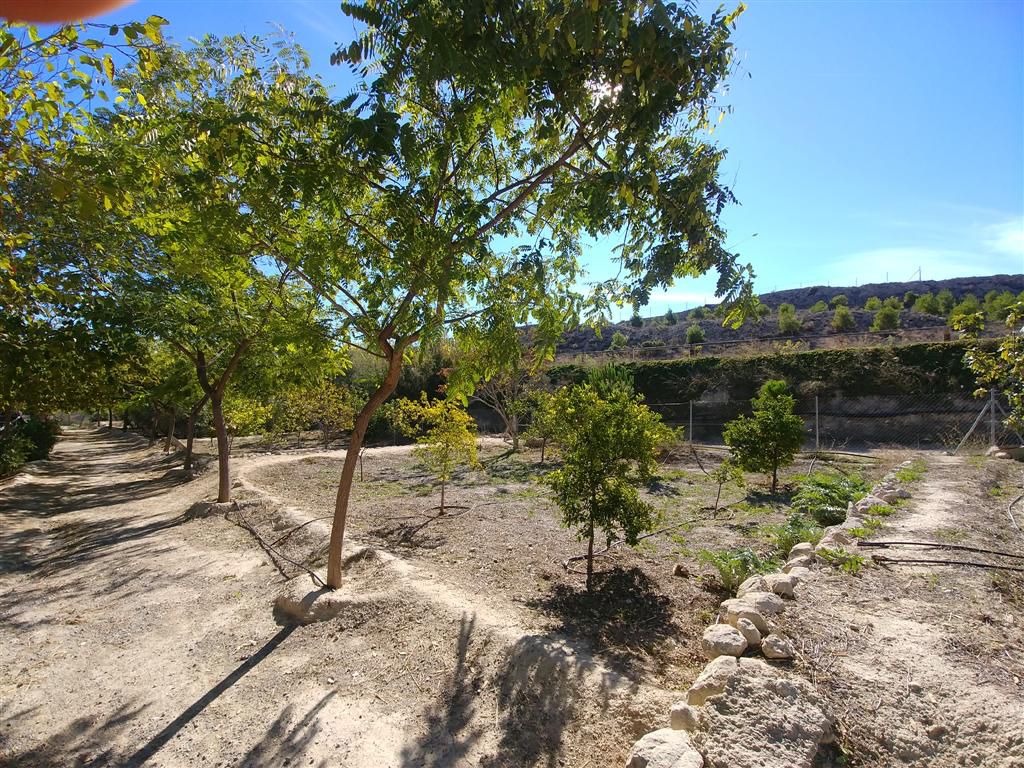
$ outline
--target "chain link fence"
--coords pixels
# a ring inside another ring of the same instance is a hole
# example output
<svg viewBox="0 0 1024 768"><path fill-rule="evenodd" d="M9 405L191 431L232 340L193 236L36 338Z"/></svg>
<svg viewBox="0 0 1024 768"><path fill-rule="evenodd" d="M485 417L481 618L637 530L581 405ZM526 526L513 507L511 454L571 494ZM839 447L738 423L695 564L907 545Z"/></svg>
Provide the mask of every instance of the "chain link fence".
<svg viewBox="0 0 1024 768"><path fill-rule="evenodd" d="M794 412L804 420L806 432L805 449L861 451L889 447L975 452L985 451L990 445L1023 444L1024 438L1004 426L1004 416L1008 407L1005 397L993 392L988 399L965 395L924 394L916 395L884 395L857 397L827 396L799 398ZM684 428L686 439L698 444L721 445L724 425L741 415L751 415L751 401L711 398L686 402L646 403L670 425Z"/></svg>

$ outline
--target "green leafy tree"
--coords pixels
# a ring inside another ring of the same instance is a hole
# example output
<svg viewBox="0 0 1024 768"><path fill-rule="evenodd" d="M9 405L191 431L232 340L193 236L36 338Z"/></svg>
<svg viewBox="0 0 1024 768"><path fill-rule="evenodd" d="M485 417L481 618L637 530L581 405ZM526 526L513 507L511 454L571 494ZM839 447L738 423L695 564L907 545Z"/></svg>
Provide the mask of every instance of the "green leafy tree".
<svg viewBox="0 0 1024 768"><path fill-rule="evenodd" d="M831 299L829 303L833 309L839 306L848 306L849 302L848 297L844 294L838 294Z"/></svg>
<svg viewBox="0 0 1024 768"><path fill-rule="evenodd" d="M757 396L753 401L753 417L741 416L726 425L723 434L725 442L731 449L736 463L745 471L771 473L771 492L776 493L779 468L790 465L804 442L804 424L801 418L793 414L795 400L789 392L786 383L780 380L769 380L762 385Z"/></svg>
<svg viewBox="0 0 1024 768"><path fill-rule="evenodd" d="M696 324L688 326L686 333L686 340L688 344L700 344L704 342L705 338L705 334L702 328Z"/></svg>
<svg viewBox="0 0 1024 768"><path fill-rule="evenodd" d="M975 393L976 397L986 396L989 388L997 388L1008 398L1010 410L1005 425L1016 430L1024 430L1024 298L1010 307L1006 320L1007 333L1002 337L994 350L977 342L984 328L984 317L981 312L961 315L956 318L954 327L966 338L974 341L964 358L975 374L981 387Z"/></svg>
<svg viewBox="0 0 1024 768"><path fill-rule="evenodd" d="M778 324L779 332L785 334L797 334L802 331L803 325L798 316L794 305L787 303L782 303L778 309Z"/></svg>
<svg viewBox="0 0 1024 768"><path fill-rule="evenodd" d="M540 463L544 464L545 460L547 443L553 438L557 421L556 407L558 402L552 393L544 391L533 393L533 402L530 417L530 423L527 433L530 438L540 439L541 443Z"/></svg>
<svg viewBox="0 0 1024 768"><path fill-rule="evenodd" d="M519 451L521 422L527 417L530 406L533 401L532 393L540 387L540 381L532 366L528 362L522 361L502 370L478 384L472 399L485 405L500 417L505 427L505 434L511 442L513 452Z"/></svg>
<svg viewBox="0 0 1024 768"><path fill-rule="evenodd" d="M868 311L877 311L882 308L882 303L881 299L876 296L871 296L873 297L868 298L864 305L864 309Z"/></svg>
<svg viewBox="0 0 1024 768"><path fill-rule="evenodd" d="M587 541L587 590L592 588L595 532L599 529L604 532L608 545L619 534L629 545L635 545L642 533L653 529L657 519L654 508L639 497L638 486L650 479L656 466L656 451L658 446L673 439L673 433L661 423L660 417L623 390L615 390L609 399L602 398L589 384L563 389L554 396L554 435L563 459L562 467L547 476L546 481L553 489L566 526L575 529L580 539Z"/></svg>
<svg viewBox="0 0 1024 768"><path fill-rule="evenodd" d="M1012 308L1017 302L1017 298L1009 291L998 292L993 290L986 293L983 304L985 315L987 320L1000 323L1005 322Z"/></svg>
<svg viewBox="0 0 1024 768"><path fill-rule="evenodd" d="M875 313L870 330L875 332L895 330L899 327L900 315L900 311L890 306L884 306Z"/></svg>
<svg viewBox="0 0 1024 768"><path fill-rule="evenodd" d="M898 310L898 311L903 309L903 301L898 297L894 296L890 296L885 299L882 303L883 306Z"/></svg>
<svg viewBox="0 0 1024 768"><path fill-rule="evenodd" d="M832 328L837 332L848 332L856 329L856 321L850 309L844 305L840 305L835 308L831 324Z"/></svg>
<svg viewBox="0 0 1024 768"><path fill-rule="evenodd" d="M435 475L441 484L440 513L445 514L445 489L457 466L477 466L476 423L459 404L446 400L429 400L423 392L419 401L403 399L396 402L394 419L396 424L404 434L416 438L417 444L415 452L420 459Z"/></svg>
<svg viewBox="0 0 1024 768"><path fill-rule="evenodd" d="M707 315L706 309L702 306L696 307L688 313L688 318L692 321L705 319ZM756 305L758 310L766 305L760 304Z"/></svg>
<svg viewBox="0 0 1024 768"><path fill-rule="evenodd" d="M634 312L629 321L631 326L635 328L643 328L644 322L638 312Z"/></svg>
<svg viewBox="0 0 1024 768"><path fill-rule="evenodd" d="M218 448L219 502L231 498L229 435L223 412L224 398L244 362L257 348L284 344L285 337L327 336L313 297L288 264L302 248L322 248L310 223L311 208L301 205L304 194L286 148L278 149L279 137L314 130L313 117L326 102L325 90L305 72L307 62L300 50L283 44L272 49L257 39L208 37L189 50L163 46L154 73L144 81L126 74L123 85L138 97L123 104L103 123L90 127L88 144L79 150L83 168L114 180L105 214L113 228L126 233L126 255L116 262L116 289L142 305L140 327L175 348L193 366L198 384L209 401Z"/></svg>
<svg viewBox="0 0 1024 768"><path fill-rule="evenodd" d="M920 297L916 292L912 291L908 291L904 294L903 301L903 307L907 309L913 308Z"/></svg>
<svg viewBox="0 0 1024 768"><path fill-rule="evenodd" d="M666 311L665 318L664 317L666 325L671 326L677 324L677 319L671 308Z"/></svg>
<svg viewBox="0 0 1024 768"><path fill-rule="evenodd" d="M937 299L941 315L948 317L956 305L956 300L952 292L948 289L942 289L937 295Z"/></svg>
<svg viewBox="0 0 1024 768"><path fill-rule="evenodd" d="M608 363L604 365L595 367L587 372L586 383L602 398L611 399L620 395L631 397L635 395L634 377L630 368L614 363Z"/></svg>
<svg viewBox="0 0 1024 768"><path fill-rule="evenodd" d="M971 316L983 312L983 307L981 303L974 294L967 294L949 313L948 318L951 326L959 324L958 319L965 316Z"/></svg>
<svg viewBox="0 0 1024 768"><path fill-rule="evenodd" d="M629 341L629 337L619 331L615 331L612 335L609 348L614 351L618 351L627 347Z"/></svg>
<svg viewBox="0 0 1024 768"><path fill-rule="evenodd" d="M940 316L944 314L941 303L937 297L929 291L915 299L913 310L920 313Z"/></svg>
<svg viewBox="0 0 1024 768"><path fill-rule="evenodd" d="M808 311L812 313L820 313L824 312L828 310L828 306L823 300L819 300L810 307Z"/></svg>
<svg viewBox="0 0 1024 768"><path fill-rule="evenodd" d="M455 364L447 382L450 398L468 397L478 379L487 377L521 355L519 326L533 321L531 339L541 359L549 357L562 332L587 307L593 321L605 315L612 302L643 306L654 289L680 276L718 270L721 299L741 313L751 302L750 271L726 251L718 216L733 195L717 181L722 153L706 141L714 94L730 70L730 33L739 11L701 18L689 6L619 0L600 5L494 4L488 0L424 5L417 0L386 0L343 8L365 28L362 39L334 53L334 61L352 66L365 85L360 110L335 116L326 141L312 140L308 131L284 136L282 152L306 153L306 165L327 178L318 188L322 247L291 263L336 314L349 339L385 361L387 372L356 419L338 491L328 562L327 584L340 587L342 547L352 480L367 424L397 385L407 352L449 336L458 350L475 349L472 365ZM628 232L618 253L623 268L620 279L604 284L586 305L574 290L584 238Z"/></svg>

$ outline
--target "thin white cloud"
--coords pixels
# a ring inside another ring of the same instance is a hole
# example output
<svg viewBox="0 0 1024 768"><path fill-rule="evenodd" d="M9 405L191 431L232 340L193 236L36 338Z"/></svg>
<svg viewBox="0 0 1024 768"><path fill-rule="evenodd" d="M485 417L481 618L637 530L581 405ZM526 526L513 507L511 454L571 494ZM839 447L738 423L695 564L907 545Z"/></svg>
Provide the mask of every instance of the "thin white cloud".
<svg viewBox="0 0 1024 768"><path fill-rule="evenodd" d="M1019 218L1013 218L1001 223L993 225L988 228L989 238L986 242L990 250L1014 256L1019 260L1024 261L1024 217ZM1018 261L1019 268L1023 265Z"/></svg>

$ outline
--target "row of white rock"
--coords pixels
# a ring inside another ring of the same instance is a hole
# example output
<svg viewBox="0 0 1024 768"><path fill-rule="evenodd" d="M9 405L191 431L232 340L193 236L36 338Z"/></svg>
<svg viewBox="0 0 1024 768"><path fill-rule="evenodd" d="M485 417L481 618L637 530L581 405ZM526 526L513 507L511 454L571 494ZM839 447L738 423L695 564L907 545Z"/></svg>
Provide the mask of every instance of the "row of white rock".
<svg viewBox="0 0 1024 768"><path fill-rule="evenodd" d="M830 720L817 706L818 699L812 688L801 678L783 680L780 670L758 659L741 656L749 650L757 648L766 659L789 660L796 656L792 641L772 629L771 620L785 609L784 599L795 599L798 586L812 576L812 567L823 559L818 554L827 549L856 553L856 542L849 530L865 525L864 516L871 507L890 504L911 494L899 487L895 470L886 475L867 496L849 506L846 520L841 524L827 527L817 546L805 541L794 546L781 573L752 576L740 585L736 597L722 602L716 623L706 629L702 638L702 652L711 660L687 692L686 701L673 705L670 711L670 726L647 734L633 745L626 768L703 768L708 751L724 744L741 743L742 738L723 741L723 734L708 734L707 727L712 718L702 717L702 709L712 697L721 696L734 678L744 677L748 686L754 681L776 697L781 686L791 694L805 699L801 712L806 721L802 730L803 738L781 746L780 764L793 766L812 763L819 744L827 743L833 737ZM747 764L741 756L720 752L709 764L742 768ZM773 764L762 752L750 766ZM691 734L703 749L704 755L691 740ZM756 716L763 718L763 706Z"/></svg>

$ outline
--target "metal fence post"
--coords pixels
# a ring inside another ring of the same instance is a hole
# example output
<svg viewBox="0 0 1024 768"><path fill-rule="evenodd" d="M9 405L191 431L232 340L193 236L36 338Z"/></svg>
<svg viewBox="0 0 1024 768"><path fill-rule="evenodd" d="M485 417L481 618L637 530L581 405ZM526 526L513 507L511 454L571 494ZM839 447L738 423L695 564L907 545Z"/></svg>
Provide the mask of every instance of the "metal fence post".
<svg viewBox="0 0 1024 768"><path fill-rule="evenodd" d="M819 398L816 394L815 399L815 448L816 452L820 450L820 433L819 410Z"/></svg>
<svg viewBox="0 0 1024 768"><path fill-rule="evenodd" d="M997 419L996 412L996 389L992 388L990 391L989 405L990 423L990 446L996 446L996 423Z"/></svg>

